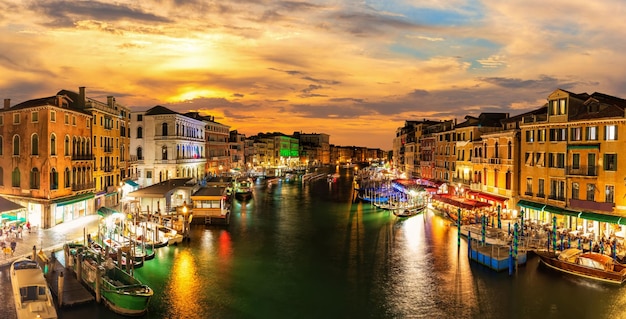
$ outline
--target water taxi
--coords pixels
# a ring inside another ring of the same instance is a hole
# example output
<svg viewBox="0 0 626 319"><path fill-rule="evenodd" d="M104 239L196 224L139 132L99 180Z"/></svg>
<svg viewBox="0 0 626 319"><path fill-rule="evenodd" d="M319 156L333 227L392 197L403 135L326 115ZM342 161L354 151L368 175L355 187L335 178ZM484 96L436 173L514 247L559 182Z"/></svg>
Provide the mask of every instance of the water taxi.
<svg viewBox="0 0 626 319"><path fill-rule="evenodd" d="M21 258L12 263L10 270L10 274L14 297L16 311L18 319L35 318L58 318L53 299L42 271L37 262L26 258Z"/></svg>

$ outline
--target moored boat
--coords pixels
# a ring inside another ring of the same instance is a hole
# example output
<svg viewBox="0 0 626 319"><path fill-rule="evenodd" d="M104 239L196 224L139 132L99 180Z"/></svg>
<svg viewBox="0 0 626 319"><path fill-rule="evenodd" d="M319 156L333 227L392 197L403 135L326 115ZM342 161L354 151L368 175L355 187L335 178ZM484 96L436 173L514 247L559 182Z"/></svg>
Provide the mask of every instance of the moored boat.
<svg viewBox="0 0 626 319"><path fill-rule="evenodd" d="M111 263L100 264L101 259L96 253L89 251L84 251L82 254L83 262L81 266L82 279L87 286L93 291L98 290L97 280L100 279L100 293L106 306L116 313L131 316L144 314L147 310L149 302L153 295L153 290L120 268Z"/></svg>
<svg viewBox="0 0 626 319"><path fill-rule="evenodd" d="M42 271L37 262L26 258L21 258L12 263L10 269L10 274L14 297L15 306L18 319L33 318L58 318L53 299Z"/></svg>
<svg viewBox="0 0 626 319"><path fill-rule="evenodd" d="M585 252L576 248L568 248L559 253L549 252L536 252L542 263L551 268L565 273L600 281L617 284L623 284L626 280L626 265L617 262L609 256L602 254L591 252Z"/></svg>
<svg viewBox="0 0 626 319"><path fill-rule="evenodd" d="M253 189L252 191L253 186L252 181L250 178L240 178L235 181L234 192L235 198L239 200L244 201L249 199L252 197Z"/></svg>
<svg viewBox="0 0 626 319"><path fill-rule="evenodd" d="M147 247L151 246L156 248L161 247L168 245L176 245L183 241L183 236L173 229L169 227L152 222L141 222L137 232L141 229L141 237L137 237L136 241L140 246L139 242L143 244ZM142 235L145 231L146 236Z"/></svg>
<svg viewBox="0 0 626 319"><path fill-rule="evenodd" d="M393 210L393 214L398 217L404 217L402 218L411 217L421 213L425 210L427 206L426 205L422 205L420 206L412 207L396 209Z"/></svg>

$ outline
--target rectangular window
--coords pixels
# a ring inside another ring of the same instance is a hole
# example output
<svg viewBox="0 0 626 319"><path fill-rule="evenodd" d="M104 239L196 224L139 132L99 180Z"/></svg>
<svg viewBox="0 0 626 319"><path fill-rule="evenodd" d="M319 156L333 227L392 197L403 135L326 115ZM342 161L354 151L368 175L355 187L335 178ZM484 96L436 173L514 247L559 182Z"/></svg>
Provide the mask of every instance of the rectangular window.
<svg viewBox="0 0 626 319"><path fill-rule="evenodd" d="M567 139L567 129L565 128L557 128L555 129L550 129L550 141L566 141Z"/></svg>
<svg viewBox="0 0 626 319"><path fill-rule="evenodd" d="M548 153L548 167L552 168L555 167L555 154L553 153Z"/></svg>
<svg viewBox="0 0 626 319"><path fill-rule="evenodd" d="M563 153L558 153L556 154L557 158L557 163L556 167L559 168L564 168L565 166L565 154Z"/></svg>
<svg viewBox="0 0 626 319"><path fill-rule="evenodd" d="M33 111L35 112L31 112L31 122L33 123L37 123L38 121L38 111Z"/></svg>
<svg viewBox="0 0 626 319"><path fill-rule="evenodd" d="M0 126L4 125L3 124L3 120L4 116L2 115L0 115Z"/></svg>
<svg viewBox="0 0 626 319"><path fill-rule="evenodd" d="M565 183L564 181L556 180L551 180L550 187L550 199L560 200L564 200L565 199L564 195L565 189Z"/></svg>
<svg viewBox="0 0 626 319"><path fill-rule="evenodd" d="M533 153L531 152L526 152L525 155L525 164L529 166L533 166L534 165L533 158Z"/></svg>
<svg viewBox="0 0 626 319"><path fill-rule="evenodd" d="M544 179L538 179L538 191L537 196L540 197L545 197L545 192Z"/></svg>
<svg viewBox="0 0 626 319"><path fill-rule="evenodd" d="M69 114L65 114L64 119L64 123L67 125L69 125Z"/></svg>
<svg viewBox="0 0 626 319"><path fill-rule="evenodd" d="M580 127L572 127L570 131L570 137L571 141L582 141L582 128Z"/></svg>
<svg viewBox="0 0 626 319"><path fill-rule="evenodd" d="M538 130L537 131L537 138L538 142L545 142L546 140L546 129L540 129Z"/></svg>
<svg viewBox="0 0 626 319"><path fill-rule="evenodd" d="M138 114L137 117L137 121L142 121L143 119L143 115L142 114Z"/></svg>
<svg viewBox="0 0 626 319"><path fill-rule="evenodd" d="M595 201L595 184L587 184L587 189L586 200L589 201Z"/></svg>
<svg viewBox="0 0 626 319"><path fill-rule="evenodd" d="M617 169L617 154L604 154L604 162L603 160L604 170L607 171L616 171Z"/></svg>
<svg viewBox="0 0 626 319"><path fill-rule="evenodd" d="M56 122L56 111L51 111L50 114L50 121L52 122Z"/></svg>
<svg viewBox="0 0 626 319"><path fill-rule="evenodd" d="M74 116L72 116L72 125L75 126L76 126L76 117Z"/></svg>
<svg viewBox="0 0 626 319"><path fill-rule="evenodd" d="M586 139L589 141L593 141L598 140L598 128L595 126L591 126L586 128Z"/></svg>
<svg viewBox="0 0 626 319"><path fill-rule="evenodd" d="M605 140L617 140L617 126L615 125L609 125L605 126Z"/></svg>
<svg viewBox="0 0 626 319"><path fill-rule="evenodd" d="M152 178L152 171L148 170L146 172L146 178Z"/></svg>
<svg viewBox="0 0 626 319"><path fill-rule="evenodd" d="M614 203L615 201L614 196L615 190L613 185L606 185L605 188L605 202L608 203Z"/></svg>
<svg viewBox="0 0 626 319"><path fill-rule="evenodd" d="M534 132L535 134L534 130L529 130L527 131L526 132L526 142L534 142Z"/></svg>
<svg viewBox="0 0 626 319"><path fill-rule="evenodd" d="M14 113L13 116L13 124L19 124L20 122L20 120L19 113Z"/></svg>
<svg viewBox="0 0 626 319"><path fill-rule="evenodd" d="M526 181L526 195L532 196L532 178L527 178Z"/></svg>
<svg viewBox="0 0 626 319"><path fill-rule="evenodd" d="M579 187L580 187L578 182L573 182L572 185L572 199L579 199Z"/></svg>
<svg viewBox="0 0 626 319"><path fill-rule="evenodd" d="M572 155L572 169L579 169L580 167L580 155L579 153L575 153L573 154Z"/></svg>

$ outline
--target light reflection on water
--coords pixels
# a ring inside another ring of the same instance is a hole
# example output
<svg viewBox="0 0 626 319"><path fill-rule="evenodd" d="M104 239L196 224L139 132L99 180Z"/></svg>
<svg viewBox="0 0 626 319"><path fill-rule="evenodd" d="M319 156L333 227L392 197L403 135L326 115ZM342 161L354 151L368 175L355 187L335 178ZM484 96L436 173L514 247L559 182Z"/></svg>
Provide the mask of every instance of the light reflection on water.
<svg viewBox="0 0 626 319"><path fill-rule="evenodd" d="M469 261L465 239L457 246L457 229L447 220L431 211L408 219L401 220L368 204L352 202L351 176L342 173L337 183L320 182L302 185L298 182L283 182L268 186L257 184L253 200L243 204L235 202L230 226L192 227L192 242L158 249L156 258L137 270L137 276L156 290L147 318L495 318L626 318L626 291L624 287L616 287L560 274L539 264L534 256L511 277L507 272L497 273ZM66 310L63 318L86 318L85 311ZM98 318L116 317L97 306ZM7 287L6 272L0 271L1 289Z"/></svg>

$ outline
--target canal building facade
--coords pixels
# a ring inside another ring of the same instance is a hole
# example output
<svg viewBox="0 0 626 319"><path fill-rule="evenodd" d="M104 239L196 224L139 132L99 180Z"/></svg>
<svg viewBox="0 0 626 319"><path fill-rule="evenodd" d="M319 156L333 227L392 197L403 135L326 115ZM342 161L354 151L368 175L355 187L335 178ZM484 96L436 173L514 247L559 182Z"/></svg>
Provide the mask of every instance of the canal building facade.
<svg viewBox="0 0 626 319"><path fill-rule="evenodd" d="M174 178L189 178L202 179L206 174L206 163L205 122L179 113L162 106L156 106L146 111L138 111L132 112L131 131L135 133L130 146L131 155L137 157L137 183L142 187L165 181Z"/></svg>
<svg viewBox="0 0 626 319"><path fill-rule="evenodd" d="M626 193L626 156L619 156L626 145L626 137L617 133L626 129L626 100L601 93L578 94L559 89L547 96L547 103L530 112L511 117L505 116L495 120L489 130L483 130L483 125L478 125L479 131L463 123L442 129L438 123L427 129L434 133L422 135L420 164L421 180L446 184L437 193L489 203L485 210L490 212L499 207L502 213L539 223L556 221L558 228L580 234L584 234L586 238L596 240L617 236L623 240L626 226L626 197L618 195ZM394 156L401 153L394 139ZM400 165L399 170L406 166Z"/></svg>
<svg viewBox="0 0 626 319"><path fill-rule="evenodd" d="M86 160L92 156L91 139L91 127L92 115L82 109L72 107L72 100L66 95L56 95L22 102L11 107L10 100L5 99L4 107L0 113L0 195L26 208L25 216L17 216L21 220L28 220L33 226L48 228L86 215L94 211L93 188L76 186L91 183L93 175L92 161Z"/></svg>

